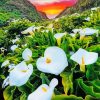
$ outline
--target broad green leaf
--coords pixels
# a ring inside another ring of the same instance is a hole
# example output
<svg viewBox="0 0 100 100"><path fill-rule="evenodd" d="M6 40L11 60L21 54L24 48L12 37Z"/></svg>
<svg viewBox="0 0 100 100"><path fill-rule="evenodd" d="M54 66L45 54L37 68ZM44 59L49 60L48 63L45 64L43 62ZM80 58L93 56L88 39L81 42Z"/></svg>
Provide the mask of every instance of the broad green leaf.
<svg viewBox="0 0 100 100"><path fill-rule="evenodd" d="M95 84L95 82L93 82L93 86L91 83L89 86L84 83L82 79L79 79L78 81L79 85L82 89L87 95L90 95L96 98L100 99L100 85ZM95 89L94 85L95 85L99 92L96 92L94 91ZM100 84L100 83L99 82L99 84Z"/></svg>
<svg viewBox="0 0 100 100"><path fill-rule="evenodd" d="M72 80L73 78L72 73L68 72L64 72L59 75L62 77L62 86L63 84L65 94L69 94L68 93L70 89L70 93L74 92L73 91L73 84Z"/></svg>
<svg viewBox="0 0 100 100"><path fill-rule="evenodd" d="M20 100L27 100L27 96L24 92L20 97Z"/></svg>
<svg viewBox="0 0 100 100"><path fill-rule="evenodd" d="M74 95L68 95L70 96L66 95L57 95L53 97L52 100L83 100L83 98L82 97L78 97Z"/></svg>
<svg viewBox="0 0 100 100"><path fill-rule="evenodd" d="M88 94L85 98L85 100L99 100L95 98L89 95Z"/></svg>
<svg viewBox="0 0 100 100"><path fill-rule="evenodd" d="M98 75L95 73L94 66L91 65L87 66L86 76L88 78L86 79L93 80L98 78Z"/></svg>
<svg viewBox="0 0 100 100"><path fill-rule="evenodd" d="M47 79L49 78L43 73L42 72L40 76L42 80L42 84L49 84L51 82Z"/></svg>
<svg viewBox="0 0 100 100"><path fill-rule="evenodd" d="M15 91L16 87L12 87L8 86L4 91L3 93L4 99L5 100L13 100L13 95Z"/></svg>

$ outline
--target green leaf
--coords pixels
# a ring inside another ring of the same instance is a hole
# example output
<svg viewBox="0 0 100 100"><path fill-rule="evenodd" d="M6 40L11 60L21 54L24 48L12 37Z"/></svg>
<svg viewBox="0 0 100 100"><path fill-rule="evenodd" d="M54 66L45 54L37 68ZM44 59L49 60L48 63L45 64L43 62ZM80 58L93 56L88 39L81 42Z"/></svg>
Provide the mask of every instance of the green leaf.
<svg viewBox="0 0 100 100"><path fill-rule="evenodd" d="M24 92L20 97L20 100L27 100L27 96Z"/></svg>
<svg viewBox="0 0 100 100"><path fill-rule="evenodd" d="M70 96L64 95L57 95L53 97L52 100L83 100L83 98L82 97L78 97L74 95L68 95Z"/></svg>
<svg viewBox="0 0 100 100"><path fill-rule="evenodd" d="M63 84L65 94L69 94L68 93L70 89L70 93L74 92L73 91L73 82L72 81L73 77L71 72L64 72L59 75L62 77L62 86Z"/></svg>
<svg viewBox="0 0 100 100"><path fill-rule="evenodd" d="M85 100L97 100L97 99L89 95L88 94L85 98Z"/></svg>
<svg viewBox="0 0 100 100"><path fill-rule="evenodd" d="M49 78L43 73L42 72L40 76L42 80L42 84L49 84L51 82L47 79Z"/></svg>
<svg viewBox="0 0 100 100"><path fill-rule="evenodd" d="M5 100L13 100L13 95L15 91L16 87L12 87L8 86L4 91L3 93L4 99Z"/></svg>
<svg viewBox="0 0 100 100"><path fill-rule="evenodd" d="M91 65L87 66L86 76L88 78L86 79L93 80L98 78L98 75L95 73L94 66Z"/></svg>
<svg viewBox="0 0 100 100"><path fill-rule="evenodd" d="M78 80L79 86L82 88L83 91L85 92L86 94L90 95L96 98L99 98L100 99L100 81L99 81L99 85L97 85L97 81L95 82L93 81L93 82L90 82L89 86L84 83L82 79L80 79ZM98 89L98 92L95 91L95 88L96 90ZM92 85L91 83L93 83ZM95 85L95 87L94 86ZM96 88L98 88L96 89ZM96 87L96 88L95 87Z"/></svg>

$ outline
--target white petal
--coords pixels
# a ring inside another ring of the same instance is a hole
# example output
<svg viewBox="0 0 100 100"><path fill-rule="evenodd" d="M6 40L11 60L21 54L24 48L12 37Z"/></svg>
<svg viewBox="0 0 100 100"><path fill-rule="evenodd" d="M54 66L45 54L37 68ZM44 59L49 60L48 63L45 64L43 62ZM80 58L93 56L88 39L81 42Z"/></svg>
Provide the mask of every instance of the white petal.
<svg viewBox="0 0 100 100"><path fill-rule="evenodd" d="M55 88L58 84L58 80L55 78L53 78L50 83L49 85L51 88Z"/></svg>
<svg viewBox="0 0 100 100"><path fill-rule="evenodd" d="M95 11L100 7L95 7L90 9L93 11Z"/></svg>
<svg viewBox="0 0 100 100"><path fill-rule="evenodd" d="M68 34L73 37L75 37L75 35L77 34L73 33Z"/></svg>
<svg viewBox="0 0 100 100"><path fill-rule="evenodd" d="M50 96L48 92L49 86L45 84L40 85L33 93L32 93L28 96L28 100L33 100L34 97L34 100L51 100L51 94ZM45 88L47 91L46 92L42 90L44 89L41 88Z"/></svg>
<svg viewBox="0 0 100 100"><path fill-rule="evenodd" d="M28 34L29 32L33 32L34 28L34 26L32 26L30 27L20 33L24 34Z"/></svg>
<svg viewBox="0 0 100 100"><path fill-rule="evenodd" d="M89 28L84 28L86 29L80 30L79 34L80 32L80 35L91 35L95 33L98 33L98 30L93 29Z"/></svg>
<svg viewBox="0 0 100 100"><path fill-rule="evenodd" d="M30 64L27 66L25 62L22 62L16 66L10 73L9 76L10 86L21 86L25 84L27 82L33 71L33 66Z"/></svg>
<svg viewBox="0 0 100 100"><path fill-rule="evenodd" d="M54 78L54 79L51 80L50 85L51 86L49 86L45 84L40 85L35 91L28 96L28 100L33 100L34 97L34 100L51 100L54 90L55 86L58 84L58 80ZM54 83L54 84L53 85L53 83Z"/></svg>
<svg viewBox="0 0 100 100"><path fill-rule="evenodd" d="M31 59L30 58L32 57L32 51L29 49L27 48L23 51L22 55L23 59L27 61Z"/></svg>
<svg viewBox="0 0 100 100"><path fill-rule="evenodd" d="M9 64L9 60L7 60L3 62L1 66L1 68Z"/></svg>
<svg viewBox="0 0 100 100"><path fill-rule="evenodd" d="M18 45L13 45L12 44L11 49L13 52L17 47L18 49Z"/></svg>
<svg viewBox="0 0 100 100"><path fill-rule="evenodd" d="M85 65L92 64L96 62L98 58L98 54L94 52L89 52L85 50L80 48L78 51L71 56L71 59L79 64L82 64L82 56L84 59Z"/></svg>
<svg viewBox="0 0 100 100"><path fill-rule="evenodd" d="M15 38L17 39L13 39L12 42L13 44L17 42L17 40L18 42L20 38Z"/></svg>
<svg viewBox="0 0 100 100"><path fill-rule="evenodd" d="M8 84L9 86L9 75L4 81L2 85L2 88L5 88Z"/></svg>
<svg viewBox="0 0 100 100"><path fill-rule="evenodd" d="M57 39L61 38L65 35L67 34L65 33L58 33L53 36Z"/></svg>
<svg viewBox="0 0 100 100"><path fill-rule="evenodd" d="M81 30L79 29L73 29L72 31L76 34L77 33Z"/></svg>
<svg viewBox="0 0 100 100"><path fill-rule="evenodd" d="M90 21L90 17L88 17L84 19L87 21Z"/></svg>
<svg viewBox="0 0 100 100"><path fill-rule="evenodd" d="M87 65L92 64L96 62L98 58L98 53L93 52L89 52L87 56L86 54L85 61L86 66Z"/></svg>
<svg viewBox="0 0 100 100"><path fill-rule="evenodd" d="M43 72L49 73L57 75L61 73L68 65L67 58L65 53L62 49L55 46L51 47L50 47L45 50L44 57L42 57L38 59L36 64L38 69ZM46 58L50 58L51 59L51 63L47 64L49 63L46 63Z"/></svg>

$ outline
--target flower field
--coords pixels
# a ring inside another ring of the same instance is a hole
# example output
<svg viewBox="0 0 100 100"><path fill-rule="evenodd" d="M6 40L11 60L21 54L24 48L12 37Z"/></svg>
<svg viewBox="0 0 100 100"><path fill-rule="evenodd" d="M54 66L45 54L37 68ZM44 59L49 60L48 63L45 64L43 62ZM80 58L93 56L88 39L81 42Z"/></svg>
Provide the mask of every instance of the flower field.
<svg viewBox="0 0 100 100"><path fill-rule="evenodd" d="M45 21L37 22L32 22L26 19L21 19L9 21L7 26L0 27L0 100L11 100L100 100L100 7L90 9L81 13L77 13L63 17Z"/></svg>

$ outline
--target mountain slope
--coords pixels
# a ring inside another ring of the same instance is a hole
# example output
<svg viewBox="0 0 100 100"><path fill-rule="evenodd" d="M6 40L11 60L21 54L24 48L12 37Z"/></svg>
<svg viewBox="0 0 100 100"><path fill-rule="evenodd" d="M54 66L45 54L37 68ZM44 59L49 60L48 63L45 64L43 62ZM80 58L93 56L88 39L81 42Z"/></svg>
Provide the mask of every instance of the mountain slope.
<svg viewBox="0 0 100 100"><path fill-rule="evenodd" d="M6 21L10 19L25 18L26 18L32 21L38 21L44 18L46 18L46 15L42 13L41 15L36 9L29 1L25 0L0 0L0 26L5 25Z"/></svg>
<svg viewBox="0 0 100 100"><path fill-rule="evenodd" d="M57 16L57 17L61 17L61 16L74 13L78 13L86 10L94 7L100 6L100 0L78 0L78 2L76 3L77 4L72 7L67 9L66 9Z"/></svg>

